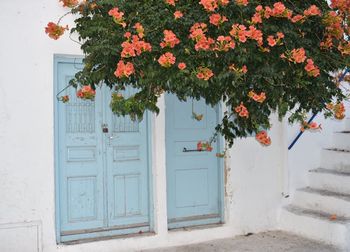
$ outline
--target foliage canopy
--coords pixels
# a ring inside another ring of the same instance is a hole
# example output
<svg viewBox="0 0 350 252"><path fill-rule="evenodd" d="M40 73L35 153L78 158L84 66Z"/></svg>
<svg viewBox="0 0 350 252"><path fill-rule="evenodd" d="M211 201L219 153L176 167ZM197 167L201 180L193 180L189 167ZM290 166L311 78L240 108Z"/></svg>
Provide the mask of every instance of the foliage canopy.
<svg viewBox="0 0 350 252"><path fill-rule="evenodd" d="M345 97L334 78L334 73L349 65L350 44L345 39L349 32L349 22L350 1L340 0L333 0L331 6L324 0L285 1L263 0L203 0L199 1L169 0L126 1L118 0L90 0L80 3L76 0L60 0L65 6L71 8L70 12L76 14L75 27L70 31L78 33L84 55L85 68L71 81L75 85L90 85L93 89L103 83L119 91L130 85L138 90L136 94L127 98L120 95L113 95L111 107L114 112L121 115L130 114L141 119L146 109L158 113L157 101L160 95L165 92L174 93L180 100L204 98L207 103L213 106L223 101L228 108L221 123L217 128L231 145L236 137L244 137L254 132L258 133L262 128L270 128L269 115L277 111L281 118L291 111L290 121L302 120L305 112L333 112L331 102L340 103ZM56 39L63 33L65 28L52 22L46 29L50 37Z"/></svg>

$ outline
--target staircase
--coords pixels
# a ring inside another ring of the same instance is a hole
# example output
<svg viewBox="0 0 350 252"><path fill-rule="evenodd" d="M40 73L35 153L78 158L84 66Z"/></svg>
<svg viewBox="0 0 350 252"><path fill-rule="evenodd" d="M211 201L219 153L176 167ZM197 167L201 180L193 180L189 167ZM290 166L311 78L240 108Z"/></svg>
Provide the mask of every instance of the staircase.
<svg viewBox="0 0 350 252"><path fill-rule="evenodd" d="M303 188L296 191L291 203L282 209L280 220L280 228L309 238L319 240L336 246L346 251L350 251L350 131L334 132L333 143L332 148L322 149L321 167L309 171L309 187ZM350 129L350 119L346 119L347 129Z"/></svg>

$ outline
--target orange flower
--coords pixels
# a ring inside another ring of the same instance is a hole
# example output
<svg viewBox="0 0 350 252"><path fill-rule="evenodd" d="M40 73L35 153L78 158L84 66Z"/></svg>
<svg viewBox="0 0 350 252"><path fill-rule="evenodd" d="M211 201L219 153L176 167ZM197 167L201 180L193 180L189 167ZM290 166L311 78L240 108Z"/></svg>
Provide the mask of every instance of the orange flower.
<svg viewBox="0 0 350 252"><path fill-rule="evenodd" d="M307 65L305 66L305 70L307 71L310 76L316 77L320 75L320 71L318 67L314 65L314 63L312 59L307 59Z"/></svg>
<svg viewBox="0 0 350 252"><path fill-rule="evenodd" d="M189 37L193 40L198 42L200 40L205 37L205 33L207 29L207 25L204 23L196 23L191 27L190 31L190 35Z"/></svg>
<svg viewBox="0 0 350 252"><path fill-rule="evenodd" d="M95 89L94 91L90 85L86 86L84 86L79 90L78 90L76 95L77 95L78 98L88 100L94 100L96 92Z"/></svg>
<svg viewBox="0 0 350 252"><path fill-rule="evenodd" d="M306 54L304 48L300 48L298 49L293 49L291 52L291 56L289 58L290 61L296 63L303 63L306 59Z"/></svg>
<svg viewBox="0 0 350 252"><path fill-rule="evenodd" d="M175 11L174 14L175 19L178 19L183 17L183 13L180 11Z"/></svg>
<svg viewBox="0 0 350 252"><path fill-rule="evenodd" d="M136 23L134 26L135 30L136 28L136 32L137 32L139 37L142 38L144 37L144 30L143 26L139 23Z"/></svg>
<svg viewBox="0 0 350 252"><path fill-rule="evenodd" d="M163 42L160 43L160 45L162 48L167 47L174 48L175 46L176 45L180 43L180 41L176 36L171 30L164 30L164 37Z"/></svg>
<svg viewBox="0 0 350 252"><path fill-rule="evenodd" d="M230 36L220 36L217 38L217 42L215 47L214 50L220 51L224 51L226 52L231 49L234 49L235 47L235 43Z"/></svg>
<svg viewBox="0 0 350 252"><path fill-rule="evenodd" d="M187 67L185 63L184 62L180 62L178 65L178 68L181 70L183 70Z"/></svg>
<svg viewBox="0 0 350 252"><path fill-rule="evenodd" d="M67 7L72 8L78 5L78 0L60 0L58 1L63 3L63 7Z"/></svg>
<svg viewBox="0 0 350 252"><path fill-rule="evenodd" d="M262 103L266 100L266 94L263 92L262 92L259 94L255 93L254 91L250 91L248 95L250 98L257 102Z"/></svg>
<svg viewBox="0 0 350 252"><path fill-rule="evenodd" d="M131 74L135 73L135 70L133 64L131 62L127 62L126 65L123 60L120 60L117 65L117 68L115 72L114 73L115 76L119 78L126 77L128 78Z"/></svg>
<svg viewBox="0 0 350 252"><path fill-rule="evenodd" d="M197 75L196 75L198 79L202 79L206 81L208 81L213 75L214 77L214 74L211 69L210 69L206 67L198 67L197 71Z"/></svg>
<svg viewBox="0 0 350 252"><path fill-rule="evenodd" d="M248 4L248 0L235 0L236 4L240 6L247 6Z"/></svg>
<svg viewBox="0 0 350 252"><path fill-rule="evenodd" d="M175 6L175 2L179 0L165 0L166 3L170 5Z"/></svg>
<svg viewBox="0 0 350 252"><path fill-rule="evenodd" d="M283 3L279 2L278 2L274 4L274 9L273 7L271 15L274 16L283 16L287 13L285 13L286 9L285 5Z"/></svg>
<svg viewBox="0 0 350 252"><path fill-rule="evenodd" d="M304 11L304 15L307 16L317 16L315 15L321 16L321 12L317 6L315 5L311 5L308 9Z"/></svg>
<svg viewBox="0 0 350 252"><path fill-rule="evenodd" d="M261 131L257 133L255 138L256 138L257 141L261 144L265 146L269 146L271 143L271 139L268 135L266 131Z"/></svg>
<svg viewBox="0 0 350 252"><path fill-rule="evenodd" d="M268 36L267 40L269 45L269 46L274 47L277 43L277 42L274 38L273 36Z"/></svg>
<svg viewBox="0 0 350 252"><path fill-rule="evenodd" d="M249 118L249 112L248 110L244 105L242 101L241 104L235 108L235 112L238 113L239 116L242 117Z"/></svg>
<svg viewBox="0 0 350 252"><path fill-rule="evenodd" d="M166 54L161 55L159 59L158 60L159 64L164 67L168 68L172 66L174 64L175 64L176 59L174 55L172 53L168 52L164 53Z"/></svg>
<svg viewBox="0 0 350 252"><path fill-rule="evenodd" d="M200 4L203 5L204 9L211 12L218 8L218 1L216 0L200 0Z"/></svg>
<svg viewBox="0 0 350 252"><path fill-rule="evenodd" d="M46 29L45 27L45 33L48 34L49 37L55 40L56 40L61 36L62 36L65 30L68 30L68 26L64 27L59 25L52 22L49 22L47 25Z"/></svg>
<svg viewBox="0 0 350 252"><path fill-rule="evenodd" d="M299 14L291 18L291 21L294 23L301 22L301 23L305 21L305 19L304 21L305 16Z"/></svg>
<svg viewBox="0 0 350 252"><path fill-rule="evenodd" d="M235 64L233 64L229 66L229 70L230 70L236 73L237 74L244 74L248 72L248 69L245 64L244 66L243 64L242 68L236 67Z"/></svg>
<svg viewBox="0 0 350 252"><path fill-rule="evenodd" d="M322 130L321 124L319 124L315 122L308 123L304 121L301 126L301 129L300 129L303 133L306 130Z"/></svg>
<svg viewBox="0 0 350 252"><path fill-rule="evenodd" d="M109 10L108 14L113 17L113 20L118 24L124 27L126 27L126 23L124 21L124 17L123 19L124 13L125 12L120 12L118 7L116 7L114 8L110 10Z"/></svg>
<svg viewBox="0 0 350 252"><path fill-rule="evenodd" d="M257 12L257 13L254 14L251 21L252 21L253 25L254 24L262 23L262 18L261 14Z"/></svg>
<svg viewBox="0 0 350 252"><path fill-rule="evenodd" d="M132 40L131 42L129 38L128 41L123 42L121 46L122 46L123 49L121 53L121 57L124 58L134 57L137 55L139 55L144 52L148 51L148 52L152 51L152 46L148 43L140 39L138 36L134 35L133 37L132 35ZM131 35L130 33L128 34L125 35L127 36Z"/></svg>
<svg viewBox="0 0 350 252"><path fill-rule="evenodd" d="M219 15L221 14L213 14L209 17L210 21L209 22L214 25L217 26L218 26L222 24L227 21L229 20L224 16Z"/></svg>

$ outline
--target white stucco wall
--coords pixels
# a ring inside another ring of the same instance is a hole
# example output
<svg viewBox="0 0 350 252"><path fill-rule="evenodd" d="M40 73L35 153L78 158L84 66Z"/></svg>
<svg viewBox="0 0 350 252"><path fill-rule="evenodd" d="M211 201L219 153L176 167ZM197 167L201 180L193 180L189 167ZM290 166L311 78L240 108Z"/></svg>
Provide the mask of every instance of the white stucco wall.
<svg viewBox="0 0 350 252"><path fill-rule="evenodd" d="M56 245L55 232L54 163L53 74L53 54L81 55L79 47L66 36L57 41L50 40L44 32L44 28L49 21L58 19L65 11L56 1L42 0L29 1L21 0L0 0L2 35L0 41L0 239L0 252L14 251L77 252L81 251L88 252L125 251L198 242L219 238L230 237L234 235L275 229L278 210L281 203L281 194L284 188L284 171L287 144L284 140L284 126L273 117L273 128L270 133L274 144L268 148L263 148L252 138L238 140L226 161L227 169L226 198L225 208L226 223L218 227L188 231L167 231L166 198L165 144L164 113L154 118L153 173L154 182L155 234L131 238L116 239L75 245ZM164 109L164 99L159 102L160 108Z"/></svg>

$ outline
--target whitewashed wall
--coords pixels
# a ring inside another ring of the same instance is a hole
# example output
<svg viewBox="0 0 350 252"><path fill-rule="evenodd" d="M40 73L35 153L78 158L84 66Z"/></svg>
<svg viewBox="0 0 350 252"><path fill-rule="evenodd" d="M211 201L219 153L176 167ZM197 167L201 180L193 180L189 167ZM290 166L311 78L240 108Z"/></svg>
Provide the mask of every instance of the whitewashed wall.
<svg viewBox="0 0 350 252"><path fill-rule="evenodd" d="M75 252L90 252L125 251L198 242L219 238L230 237L234 235L275 229L278 211L282 199L281 194L285 186L284 182L286 162L286 152L287 144L284 140L284 126L273 117L274 127L270 133L274 144L268 148L263 148L252 138L237 141L226 162L226 224L215 228L186 231L167 231L166 220L165 132L164 113L155 118L153 156L155 162L153 167L155 202L155 222L156 234L132 238L117 239L76 245L56 245L55 234L54 175L53 64L53 54L81 55L79 47L65 36L57 41L50 40L44 32L44 28L49 21L58 19L66 11L54 0L0 0L0 24L2 28L0 43L0 239L0 252L16 251ZM161 99L159 105L163 110L165 101Z"/></svg>
<svg viewBox="0 0 350 252"><path fill-rule="evenodd" d="M312 169L320 168L321 152L322 148L329 148L333 147L333 140L334 132L345 130L345 124L346 120L326 119L324 118L323 114L319 114L313 121L322 125L322 131L306 131L295 145L287 154L287 165L286 169L287 173L285 184L285 191L290 192L292 197L294 190L308 185L308 171ZM288 125L285 130L288 141L288 144L292 142L299 132L300 128L300 125ZM345 102L346 114L349 115L350 106L349 102Z"/></svg>

